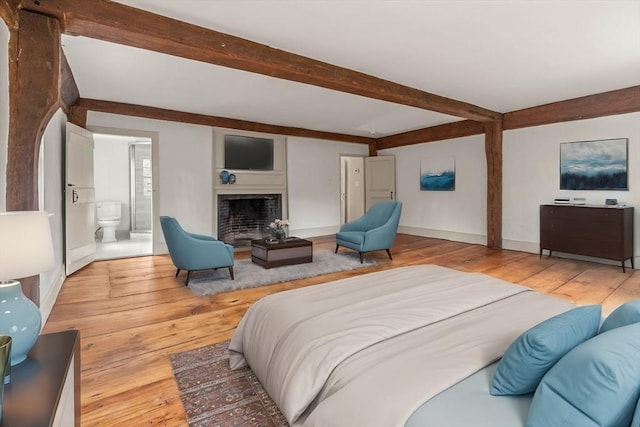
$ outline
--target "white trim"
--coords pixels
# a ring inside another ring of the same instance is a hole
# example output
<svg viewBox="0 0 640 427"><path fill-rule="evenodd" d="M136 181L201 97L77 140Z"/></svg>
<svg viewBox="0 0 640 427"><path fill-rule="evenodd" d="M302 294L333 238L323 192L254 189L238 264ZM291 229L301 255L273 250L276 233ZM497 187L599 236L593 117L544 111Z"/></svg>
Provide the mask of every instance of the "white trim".
<svg viewBox="0 0 640 427"><path fill-rule="evenodd" d="M65 271L65 267L63 263L58 266L58 271L55 277L53 285L50 287L50 291L40 301L40 310L42 318L42 325L44 326L55 304L58 295L66 278Z"/></svg>
<svg viewBox="0 0 640 427"><path fill-rule="evenodd" d="M337 226L319 227L315 228L295 229L290 230L289 235L302 238L306 238L313 237L330 235L335 234L340 230L340 226L336 225Z"/></svg>
<svg viewBox="0 0 640 427"><path fill-rule="evenodd" d="M503 239L502 241L503 249L513 250L532 253L539 253L539 243L533 242L518 241L514 240Z"/></svg>
<svg viewBox="0 0 640 427"><path fill-rule="evenodd" d="M407 226L398 226L398 232L400 233L426 237L436 238L475 244L487 245L487 240L486 235L481 235L449 231L431 229Z"/></svg>

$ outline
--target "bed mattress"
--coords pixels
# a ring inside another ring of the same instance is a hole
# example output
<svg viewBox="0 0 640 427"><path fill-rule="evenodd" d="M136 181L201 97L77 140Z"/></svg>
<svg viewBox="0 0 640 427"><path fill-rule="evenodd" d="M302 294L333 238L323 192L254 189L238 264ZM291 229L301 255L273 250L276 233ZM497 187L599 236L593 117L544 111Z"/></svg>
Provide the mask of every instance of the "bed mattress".
<svg viewBox="0 0 640 427"><path fill-rule="evenodd" d="M406 422L405 427L524 427L533 395L533 393L519 396L493 396L488 393L497 364L496 362L468 377L421 405Z"/></svg>

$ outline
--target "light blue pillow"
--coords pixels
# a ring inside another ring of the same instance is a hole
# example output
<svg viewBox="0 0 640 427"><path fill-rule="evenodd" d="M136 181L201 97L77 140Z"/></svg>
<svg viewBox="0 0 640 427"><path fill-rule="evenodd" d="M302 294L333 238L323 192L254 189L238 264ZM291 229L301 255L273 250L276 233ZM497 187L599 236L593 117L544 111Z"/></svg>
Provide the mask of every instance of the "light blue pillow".
<svg viewBox="0 0 640 427"><path fill-rule="evenodd" d="M640 427L640 401L639 399L635 410L635 413L630 427Z"/></svg>
<svg viewBox="0 0 640 427"><path fill-rule="evenodd" d="M612 312L604 321L600 329L600 333L619 327L635 323L640 322L640 299L635 299L637 300L630 301L622 305Z"/></svg>
<svg viewBox="0 0 640 427"><path fill-rule="evenodd" d="M601 318L601 305L590 305L576 308L548 319L526 331L511 344L507 349L495 372L489 394L496 395L519 395L533 392L546 372L563 356L574 347L597 334Z"/></svg>
<svg viewBox="0 0 640 427"><path fill-rule="evenodd" d="M640 395L640 322L602 333L578 346L565 355L543 378L534 395L525 427L614 427L629 426L633 416L634 408Z"/></svg>

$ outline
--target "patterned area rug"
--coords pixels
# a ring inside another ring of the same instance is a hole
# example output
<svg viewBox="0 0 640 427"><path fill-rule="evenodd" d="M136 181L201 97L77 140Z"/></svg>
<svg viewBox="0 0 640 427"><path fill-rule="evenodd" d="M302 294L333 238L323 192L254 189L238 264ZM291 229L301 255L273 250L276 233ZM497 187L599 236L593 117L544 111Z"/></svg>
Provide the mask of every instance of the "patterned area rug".
<svg viewBox="0 0 640 427"><path fill-rule="evenodd" d="M194 427L216 426L223 427L239 426L272 427L289 427L288 423L275 404L267 394L252 371L248 368L233 371L229 367L229 359L227 350L229 342L225 341L214 345L171 355L170 358L189 426Z"/></svg>

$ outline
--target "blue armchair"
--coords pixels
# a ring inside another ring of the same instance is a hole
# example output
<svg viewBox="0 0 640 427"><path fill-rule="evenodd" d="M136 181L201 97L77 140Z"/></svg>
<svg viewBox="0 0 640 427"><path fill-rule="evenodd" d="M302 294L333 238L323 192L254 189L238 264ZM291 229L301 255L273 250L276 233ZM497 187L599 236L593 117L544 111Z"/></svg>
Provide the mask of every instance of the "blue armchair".
<svg viewBox="0 0 640 427"><path fill-rule="evenodd" d="M189 284L190 276L192 271L222 268L227 266L232 280L234 280L233 263L234 265L233 250L233 246L227 244L212 237L190 233L185 231L179 224L175 218L167 216L160 216L160 221L164 236L170 256L174 264L177 267L176 278L182 269L187 270L187 275L185 285Z"/></svg>
<svg viewBox="0 0 640 427"><path fill-rule="evenodd" d="M391 260L392 258L390 249L393 245L396 235L402 207L402 203L395 201L384 201L375 204L361 217L353 221L343 224L340 230L336 235L336 245L335 254L341 245L359 252L361 264L365 252L381 250L385 250Z"/></svg>

